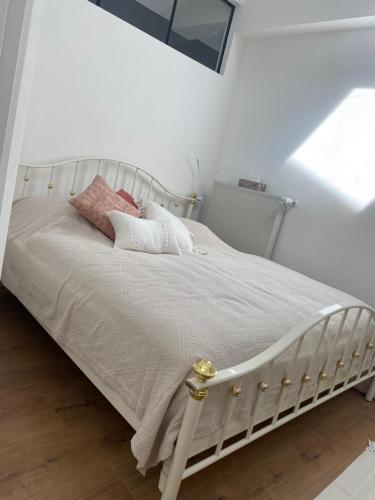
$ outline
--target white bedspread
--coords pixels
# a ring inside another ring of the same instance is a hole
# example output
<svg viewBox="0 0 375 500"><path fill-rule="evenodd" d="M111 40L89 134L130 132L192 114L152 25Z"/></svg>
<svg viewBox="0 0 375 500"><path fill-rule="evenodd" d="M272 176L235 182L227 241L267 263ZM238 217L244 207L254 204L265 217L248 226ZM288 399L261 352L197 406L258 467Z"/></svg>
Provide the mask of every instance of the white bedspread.
<svg viewBox="0 0 375 500"><path fill-rule="evenodd" d="M2 280L54 337L57 342L72 351L126 401L140 419L141 424L132 441L132 449L142 471L171 455L183 410L187 391L182 383L190 371L193 362L202 357L213 360L219 369L245 361L267 348L305 317L328 305L359 302L349 296L265 259L235 251L221 241L203 225L191 221L187 223L195 235L197 246L208 254L174 255L151 255L112 248L112 242L87 222L62 198L51 196L47 198L27 198L14 204ZM198 431L199 437L217 428L221 416L212 410L209 396Z"/></svg>

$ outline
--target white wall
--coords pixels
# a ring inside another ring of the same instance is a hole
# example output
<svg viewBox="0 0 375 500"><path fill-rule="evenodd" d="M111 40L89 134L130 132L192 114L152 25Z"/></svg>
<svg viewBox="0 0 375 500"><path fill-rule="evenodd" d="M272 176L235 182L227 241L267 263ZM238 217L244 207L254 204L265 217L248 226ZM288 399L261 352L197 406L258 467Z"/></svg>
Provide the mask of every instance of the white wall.
<svg viewBox="0 0 375 500"><path fill-rule="evenodd" d="M265 30L269 30L276 29L281 27L303 25L371 16L375 16L375 4L374 0L266 0L247 0L245 4L239 8L239 14L236 19L235 26L236 32L248 35Z"/></svg>
<svg viewBox="0 0 375 500"><path fill-rule="evenodd" d="M270 191L296 198L300 203L286 218L276 250L275 260L322 281L347 291L375 305L375 261L374 257L375 239L375 201L362 211L357 211L345 202L340 194L303 168L299 168L287 159L345 98L355 88L375 89L375 30L360 30L314 35L282 37L248 41L245 49L243 63L228 124L219 167L218 179L234 182L253 173L262 176L268 184Z"/></svg>
<svg viewBox="0 0 375 500"><path fill-rule="evenodd" d="M8 6L9 0L3 0L0 4L0 55L1 53L2 45L4 33L6 19Z"/></svg>
<svg viewBox="0 0 375 500"><path fill-rule="evenodd" d="M240 50L233 45L224 75L219 75L85 0L45 0L36 70L22 156L22 161L35 162L88 155L117 157L140 164L168 185L184 193L193 188L190 164L199 156L202 169L201 189L206 192L212 183L218 150L227 114L233 79L238 65Z"/></svg>
<svg viewBox="0 0 375 500"><path fill-rule="evenodd" d="M9 5L2 4L1 10L0 31L3 32L0 56L0 204L0 274L1 272L4 251L18 163L20 158L29 94L33 71L33 48L37 39L38 3L33 0L19 0L15 2L9 2Z"/></svg>

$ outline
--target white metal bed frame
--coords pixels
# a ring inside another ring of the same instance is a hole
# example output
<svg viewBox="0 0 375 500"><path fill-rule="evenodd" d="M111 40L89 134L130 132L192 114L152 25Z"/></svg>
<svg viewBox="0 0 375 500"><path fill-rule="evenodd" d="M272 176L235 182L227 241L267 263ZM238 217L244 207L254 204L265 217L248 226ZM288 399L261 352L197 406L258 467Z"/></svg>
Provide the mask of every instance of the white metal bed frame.
<svg viewBox="0 0 375 500"><path fill-rule="evenodd" d="M182 480L223 458L267 433L363 381L372 379L366 394L366 399L371 402L375 396L375 310L362 304L340 305L336 304L323 309L292 328L288 334L262 353L239 365L217 371L213 363L208 360L197 361L193 366L194 376L185 380L189 395L177 441L172 457L165 461L160 476L159 486L163 500L175 500ZM47 193L60 192L54 180L57 168L72 168L69 195L74 196L80 184L78 177L85 163L97 163L97 173L103 173L100 168L109 162L115 169L112 185L115 189L120 183L120 171L124 168L134 172L129 191L134 195L138 178L142 175L147 187L147 197L156 188L153 198L174 211L186 204L185 216L190 218L196 199L195 193L189 196L179 195L169 190L144 169L124 161L95 158L81 158L63 162L44 165L21 164L19 190L22 196L27 195L31 180L42 181L34 174L39 168L48 173ZM188 466L188 459L197 455L195 434L206 398L211 388L219 385L227 386L227 397L220 430L214 446L211 454ZM227 446L225 441L230 435L229 426L243 387L250 387L246 375L268 373L268 378L261 378L249 388L253 393L253 401L244 435L238 433ZM92 371L67 351L67 353L131 425L137 430L137 422L131 409L102 383ZM314 351L308 361L306 371L300 379L293 379L291 374L299 359L305 339L312 335L315 340ZM257 417L261 414L263 397L269 388L277 385L277 400L272 417L259 429ZM275 380L271 369L289 349L293 349L291 360L285 367L284 377ZM329 348L324 352L323 361L317 362L327 339L328 326L334 321L337 325ZM295 399L291 404L288 399L288 412L284 412L286 396L292 385L297 387ZM337 357L337 350L342 345L341 354Z"/></svg>
<svg viewBox="0 0 375 500"><path fill-rule="evenodd" d="M52 193L67 194L67 190L72 198L92 181L94 175L102 175L110 184L113 190L123 187L130 182L127 189L132 195L157 200L164 206L174 213L180 208L185 208L183 215L187 218L191 218L193 208L197 201L197 193L192 193L187 196L178 194L168 189L155 177L144 169L128 161L108 158L84 157L55 163L43 164L31 164L23 163L19 165L22 175L18 177L15 199L28 195L28 189L32 182L43 188L38 192L50 195ZM63 190L60 189L56 178L58 172L64 169ZM35 173L44 173L44 176L33 178ZM83 176L87 171L91 172L91 177ZM47 182L43 184L45 177L47 177Z"/></svg>

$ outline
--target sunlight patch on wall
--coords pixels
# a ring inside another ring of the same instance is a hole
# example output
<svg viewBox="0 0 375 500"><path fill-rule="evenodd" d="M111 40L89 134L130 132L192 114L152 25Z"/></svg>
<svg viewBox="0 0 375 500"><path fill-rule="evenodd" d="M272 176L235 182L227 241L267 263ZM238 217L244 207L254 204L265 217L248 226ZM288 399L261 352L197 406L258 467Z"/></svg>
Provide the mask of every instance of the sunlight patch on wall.
<svg viewBox="0 0 375 500"><path fill-rule="evenodd" d="M307 169L313 174L323 180L357 210L361 210L375 199L375 89L354 89L346 98L290 158L294 162L300 167Z"/></svg>

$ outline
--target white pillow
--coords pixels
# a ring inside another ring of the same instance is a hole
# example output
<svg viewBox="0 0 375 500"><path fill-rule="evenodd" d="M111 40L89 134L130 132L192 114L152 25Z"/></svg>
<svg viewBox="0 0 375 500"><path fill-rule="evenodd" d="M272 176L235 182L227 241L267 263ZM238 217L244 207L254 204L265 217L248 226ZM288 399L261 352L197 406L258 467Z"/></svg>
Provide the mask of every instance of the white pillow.
<svg viewBox="0 0 375 500"><path fill-rule="evenodd" d="M173 225L166 221L140 219L122 212L116 211L110 211L107 214L115 230L115 239L114 246L121 249L131 250L149 253L159 253L181 254L180 248L178 244L175 231Z"/></svg>
<svg viewBox="0 0 375 500"><path fill-rule="evenodd" d="M164 208L155 202L148 200L142 200L141 205L144 211L144 215L145 219L163 221L167 221L172 225L175 230L176 235L177 239L181 252L186 253L192 252L194 247L193 243L192 236L189 230L180 220L180 219Z"/></svg>

